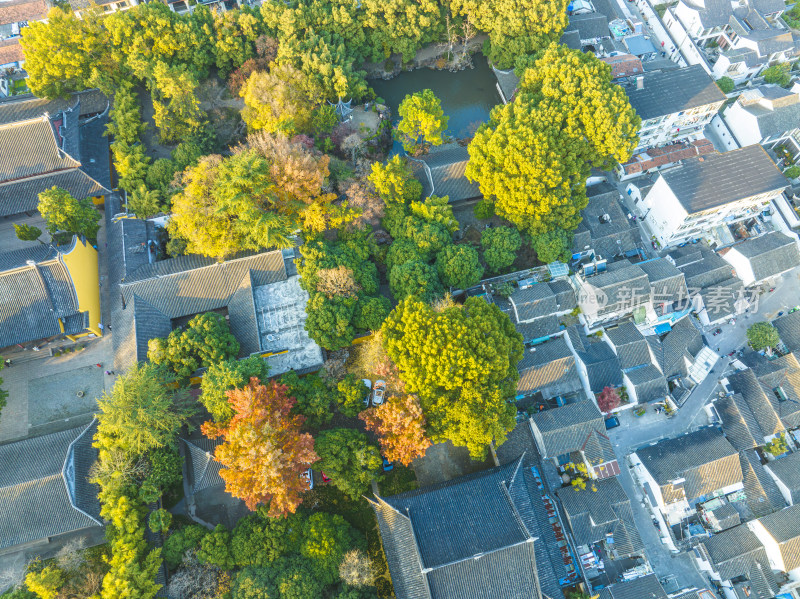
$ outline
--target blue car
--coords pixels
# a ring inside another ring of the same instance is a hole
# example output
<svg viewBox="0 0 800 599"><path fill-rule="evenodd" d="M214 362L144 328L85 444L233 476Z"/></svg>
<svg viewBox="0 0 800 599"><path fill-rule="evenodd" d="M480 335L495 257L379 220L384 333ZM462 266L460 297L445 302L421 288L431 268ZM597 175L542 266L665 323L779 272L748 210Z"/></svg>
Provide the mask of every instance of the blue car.
<svg viewBox="0 0 800 599"><path fill-rule="evenodd" d="M609 430L617 427L621 425L620 424L619 419L615 416L613 416L605 420L605 426L606 430Z"/></svg>
<svg viewBox="0 0 800 599"><path fill-rule="evenodd" d="M393 470L394 466L392 462L389 462L384 456L383 461L383 471L386 472Z"/></svg>

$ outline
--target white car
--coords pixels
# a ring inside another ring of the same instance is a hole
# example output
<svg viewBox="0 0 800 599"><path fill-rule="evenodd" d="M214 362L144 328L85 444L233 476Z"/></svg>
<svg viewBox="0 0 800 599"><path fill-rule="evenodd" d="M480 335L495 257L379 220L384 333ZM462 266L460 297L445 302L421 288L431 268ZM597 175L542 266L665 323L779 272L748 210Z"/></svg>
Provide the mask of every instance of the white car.
<svg viewBox="0 0 800 599"><path fill-rule="evenodd" d="M367 389L366 395L363 400L365 406L369 407L372 388L372 383L370 379L361 379Z"/></svg>
<svg viewBox="0 0 800 599"><path fill-rule="evenodd" d="M300 475L302 479L306 481L308 485L308 489L311 490L314 488L313 473L311 468L309 468Z"/></svg>
<svg viewBox="0 0 800 599"><path fill-rule="evenodd" d="M374 406L378 406L383 404L386 385L385 381L379 380L375 382L373 390L373 394L372 401Z"/></svg>

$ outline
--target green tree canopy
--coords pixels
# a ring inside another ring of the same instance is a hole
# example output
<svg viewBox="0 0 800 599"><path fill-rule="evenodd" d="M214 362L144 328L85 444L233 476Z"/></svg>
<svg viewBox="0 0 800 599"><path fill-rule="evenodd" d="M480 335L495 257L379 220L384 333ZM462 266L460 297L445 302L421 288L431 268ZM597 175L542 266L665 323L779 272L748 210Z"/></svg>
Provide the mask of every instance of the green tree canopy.
<svg viewBox="0 0 800 599"><path fill-rule="evenodd" d="M481 242L484 252L484 259L490 271L498 273L511 266L516 258L516 255L522 244L522 239L518 231L510 227L496 227L484 230L481 236Z"/></svg>
<svg viewBox="0 0 800 599"><path fill-rule="evenodd" d="M591 54L552 44L524 74L514 101L494 109L490 121L479 128L469 147L470 160L466 170L467 178L479 183L482 195L494 201L496 213L534 236L560 228L572 231L580 221L580 210L586 206L585 182L593 166L609 170L615 163L627 160L636 146L640 120L630 105L623 89L611 82L611 68Z"/></svg>
<svg viewBox="0 0 800 599"><path fill-rule="evenodd" d="M372 56L373 60L382 60L389 57L392 53L401 53L403 62L409 62L414 58L416 51L429 42L436 41L441 30L441 8L437 0L364 0L362 4L365 11L365 23L369 28L370 43L373 52Z"/></svg>
<svg viewBox="0 0 800 599"><path fill-rule="evenodd" d="M111 448L119 448L132 455L140 456L151 450L167 447L174 443L176 434L193 410L186 405L185 392L168 389L169 375L161 368L153 364L135 365L126 373L118 377L110 394L105 392L98 400L98 430L96 438L100 453L100 461L104 460Z"/></svg>
<svg viewBox="0 0 800 599"><path fill-rule="evenodd" d="M249 383L251 378L255 377L261 381L266 381L269 373L269 368L265 360L257 356L253 356L242 360L232 358L225 361L213 362L209 365L202 379L200 401L210 413L215 422L223 424L229 421L235 413L229 403L226 393L233 389L240 389Z"/></svg>
<svg viewBox="0 0 800 599"><path fill-rule="evenodd" d="M444 291L435 267L424 262L418 261L410 261L392 269L389 275L389 282L392 293L397 300L401 300L413 295L427 302L431 301L443 295Z"/></svg>
<svg viewBox="0 0 800 599"><path fill-rule="evenodd" d="M492 62L500 68L512 68L518 58L533 54L545 48L550 44L559 40L567 24L567 0L558 0L553 2L546 0L450 0L451 9L454 14L468 20L479 29L489 34L489 45L484 47L484 51Z"/></svg>
<svg viewBox="0 0 800 599"><path fill-rule="evenodd" d="M727 94L731 92L735 89L735 82L729 77L725 76L715 81L718 86L723 93Z"/></svg>
<svg viewBox="0 0 800 599"><path fill-rule="evenodd" d="M478 252L472 247L465 245L448 245L437 255L436 266L440 278L445 285L459 289L465 290L477 284L483 275L483 268L480 263Z"/></svg>
<svg viewBox="0 0 800 599"><path fill-rule="evenodd" d="M329 223L326 217L337 210L329 205L335 196L321 190L328 173L328 157L309 150L299 142L280 136L262 135L250 136L248 144L229 157L207 156L184 173L184 190L173 198L173 217L170 222L171 231L188 242L188 251L222 259L242 250L293 246L291 236L305 225L321 232L328 226L336 226L335 222Z"/></svg>
<svg viewBox="0 0 800 599"><path fill-rule="evenodd" d="M561 229L556 229L532 237L531 244L540 262L547 264L555 261L568 262L571 257L571 253L573 238L572 233Z"/></svg>
<svg viewBox="0 0 800 599"><path fill-rule="evenodd" d="M162 338L151 339L148 345L148 359L154 364L167 366L180 380L187 380L199 367L207 367L236 357L239 351L239 344L234 337L226 320L219 314L210 312L198 315L191 319L185 328L173 330L166 339Z"/></svg>
<svg viewBox="0 0 800 599"><path fill-rule="evenodd" d="M293 413L302 415L306 417L305 428L317 429L330 421L333 416L331 405L336 393L316 374L312 374L301 377L294 371L289 371L280 377L279 382L288 387L288 393L298 401L293 408Z"/></svg>
<svg viewBox="0 0 800 599"><path fill-rule="evenodd" d="M49 234L54 238L59 234L75 235L84 236L92 242L96 241L99 226L100 215L88 199L79 200L73 197L65 190L54 186L50 189L40 193L38 208L46 222Z"/></svg>
<svg viewBox="0 0 800 599"><path fill-rule="evenodd" d="M382 461L378 448L371 444L362 432L352 429L335 429L321 432L316 440L315 449L321 459L312 467L316 470L323 471L331 478L332 484L354 500L367 491L369 484L381 467Z"/></svg>
<svg viewBox="0 0 800 599"><path fill-rule="evenodd" d="M398 110L400 118L397 128L400 140L407 151L411 151L426 142L435 146L443 144L443 137L447 128L449 117L445 116L440 101L431 89L425 89L421 91L407 95L400 104Z"/></svg>
<svg viewBox="0 0 800 599"><path fill-rule="evenodd" d="M257 71L252 74L241 91L245 104L242 116L251 131L264 130L270 133L282 133L290 136L302 133L311 133L313 109L321 102L304 74L289 64L281 64L268 72Z"/></svg>
<svg viewBox="0 0 800 599"><path fill-rule="evenodd" d="M24 224L19 225L15 223L14 226L15 233L17 238L23 241L38 241L42 234L41 229L32 225Z"/></svg>
<svg viewBox="0 0 800 599"><path fill-rule="evenodd" d="M337 383L337 401L340 412L349 417L356 417L365 408L364 403L364 399L370 392L365 386L363 381L353 374L349 374Z"/></svg>
<svg viewBox="0 0 800 599"><path fill-rule="evenodd" d="M748 341L753 350L758 351L769 348L773 348L777 346L780 341L778 330L774 326L767 322L759 322L750 326L747 331L747 335Z"/></svg>
<svg viewBox="0 0 800 599"><path fill-rule="evenodd" d="M407 392L418 394L428 423L430 436L437 441L450 439L457 445L466 446L473 457L483 457L491 440L501 444L514 425L515 407L509 401L515 395L518 376L516 366L523 354L522 339L506 314L479 298L468 298L463 306L453 305L437 310L413 297L400 302L381 327L386 351L399 370Z"/></svg>
<svg viewBox="0 0 800 599"><path fill-rule="evenodd" d="M422 185L415 178L411 169L405 160L398 155L396 155L385 163L373 162L371 166L371 173L368 178L375 188L378 194L387 205L396 204L405 204L415 200L419 200L422 193Z"/></svg>
<svg viewBox="0 0 800 599"><path fill-rule="evenodd" d="M792 78L790 74L791 66L788 62L771 66L764 70L761 74L764 79L764 82L770 84L777 84L783 87L788 86L791 82Z"/></svg>
<svg viewBox="0 0 800 599"><path fill-rule="evenodd" d="M341 515L322 512L316 512L308 517L303 526L303 534L300 550L301 555L312 562L318 578L326 584L333 584L339 577L339 567L347 550L355 547L364 546L363 538L359 539L356 532Z"/></svg>

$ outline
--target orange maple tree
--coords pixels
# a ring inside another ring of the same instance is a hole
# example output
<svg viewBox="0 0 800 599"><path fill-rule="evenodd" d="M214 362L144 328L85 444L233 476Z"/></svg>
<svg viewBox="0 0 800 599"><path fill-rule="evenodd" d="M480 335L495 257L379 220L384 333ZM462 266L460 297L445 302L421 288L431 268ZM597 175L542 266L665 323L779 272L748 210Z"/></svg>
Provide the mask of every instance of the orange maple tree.
<svg viewBox="0 0 800 599"><path fill-rule="evenodd" d="M309 434L300 432L305 416L289 414L297 400L288 394L288 387L273 382L263 386L257 378L251 378L248 386L226 392L235 416L223 426L210 421L202 425L202 431L210 438L224 437L224 442L216 448L215 457L224 467L220 472L230 494L243 500L252 511L260 504L269 504L269 515L274 517L285 516L296 511L308 486L301 474L319 459L314 450L314 440Z"/></svg>
<svg viewBox="0 0 800 599"><path fill-rule="evenodd" d="M368 409L360 413L359 417L366 423L366 428L378 435L383 455L390 461L397 461L407 466L417 457L422 456L431 444L425 433L425 421L419 401L414 395L405 394L389 397L385 403L375 408Z"/></svg>

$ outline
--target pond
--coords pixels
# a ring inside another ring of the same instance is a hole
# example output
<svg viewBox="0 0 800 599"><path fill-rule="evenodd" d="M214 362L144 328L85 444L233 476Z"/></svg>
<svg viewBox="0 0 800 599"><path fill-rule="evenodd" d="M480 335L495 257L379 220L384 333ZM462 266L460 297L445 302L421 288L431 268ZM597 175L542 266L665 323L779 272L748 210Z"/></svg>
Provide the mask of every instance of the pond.
<svg viewBox="0 0 800 599"><path fill-rule="evenodd" d="M492 108L502 102L496 87L497 80L485 57L479 52L473 56L474 68L456 72L442 71L425 68L402 72L391 80L371 79L370 84L378 97L383 98L392 111L393 116L396 120L398 106L406 95L430 88L441 101L444 112L449 118L447 134L459 138L471 137L479 125L487 121Z"/></svg>

